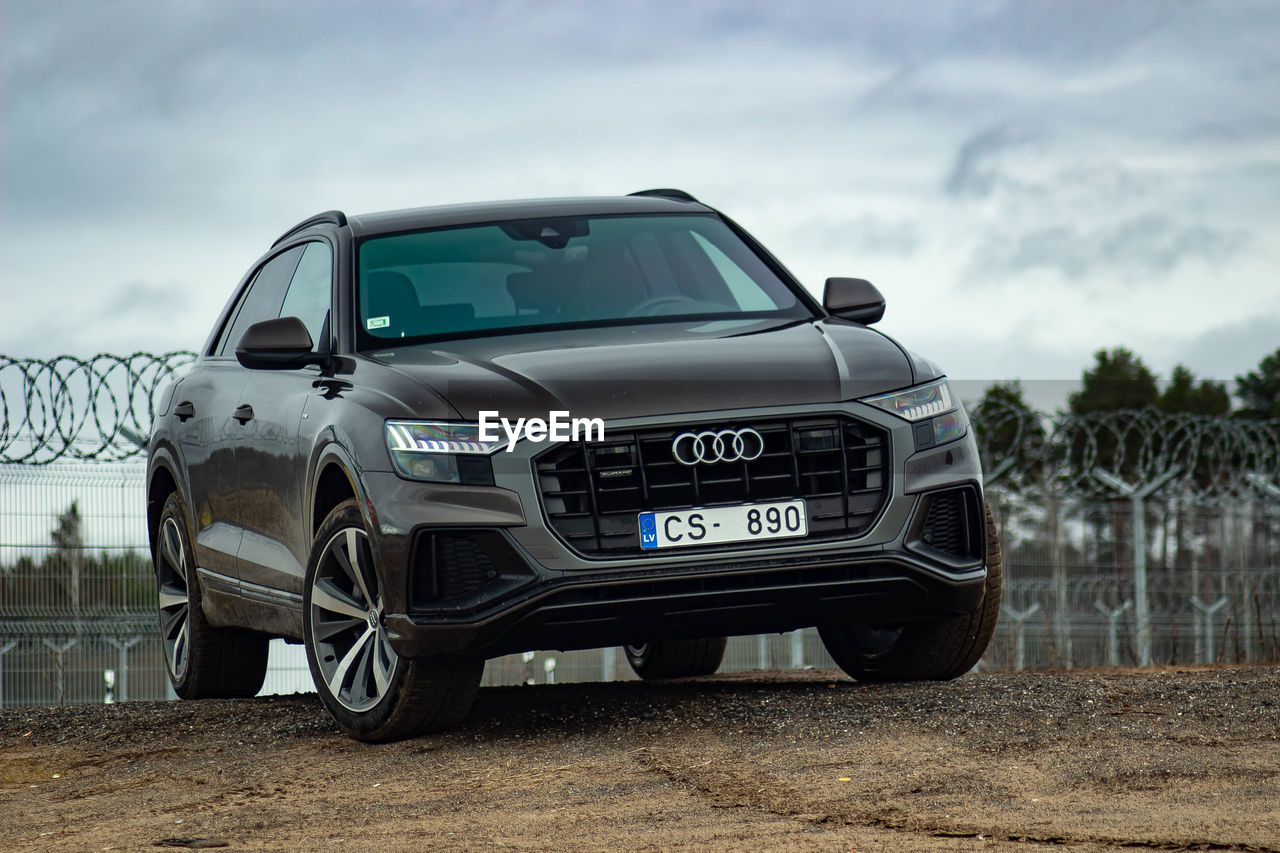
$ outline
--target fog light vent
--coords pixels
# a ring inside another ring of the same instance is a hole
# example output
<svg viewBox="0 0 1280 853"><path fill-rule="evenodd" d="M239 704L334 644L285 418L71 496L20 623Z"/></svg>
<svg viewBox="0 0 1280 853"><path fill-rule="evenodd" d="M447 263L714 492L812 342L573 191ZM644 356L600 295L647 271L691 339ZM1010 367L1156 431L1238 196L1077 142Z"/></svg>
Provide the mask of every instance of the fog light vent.
<svg viewBox="0 0 1280 853"><path fill-rule="evenodd" d="M412 581L412 596L415 604L420 605L452 599L460 599L471 595L499 577L500 573L498 566L474 536L466 533L436 532L419 535L415 548L414 570Z"/></svg>
<svg viewBox="0 0 1280 853"><path fill-rule="evenodd" d="M434 538L436 587L439 598L456 598L468 595L498 577L499 572L492 560L476 541L469 536L454 534L436 534Z"/></svg>
<svg viewBox="0 0 1280 853"><path fill-rule="evenodd" d="M934 493L926 496L914 526L914 533L909 544L915 549L935 552L958 562L981 559L982 537L976 493L972 488L964 487Z"/></svg>
<svg viewBox="0 0 1280 853"><path fill-rule="evenodd" d="M963 496L958 493L953 492L936 496L931 502L922 532L921 539L924 543L951 556L959 558L966 556Z"/></svg>

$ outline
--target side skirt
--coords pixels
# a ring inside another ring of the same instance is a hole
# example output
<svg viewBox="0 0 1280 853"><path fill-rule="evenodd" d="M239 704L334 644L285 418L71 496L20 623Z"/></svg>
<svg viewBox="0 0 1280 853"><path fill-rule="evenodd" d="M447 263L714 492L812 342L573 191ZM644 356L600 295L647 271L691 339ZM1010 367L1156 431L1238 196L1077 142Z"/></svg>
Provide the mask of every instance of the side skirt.
<svg viewBox="0 0 1280 853"><path fill-rule="evenodd" d="M300 641L303 633L302 616L302 596L243 581L201 567L197 569L202 591L202 609L210 624L221 627L243 628L289 639Z"/></svg>

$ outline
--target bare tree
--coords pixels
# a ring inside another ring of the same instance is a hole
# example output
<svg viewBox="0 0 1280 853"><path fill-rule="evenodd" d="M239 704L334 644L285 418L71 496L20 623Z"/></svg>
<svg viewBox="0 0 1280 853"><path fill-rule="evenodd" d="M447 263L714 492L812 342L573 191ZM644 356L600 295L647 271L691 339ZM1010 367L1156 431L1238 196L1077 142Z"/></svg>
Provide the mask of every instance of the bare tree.
<svg viewBox="0 0 1280 853"><path fill-rule="evenodd" d="M74 619L78 622L81 615L81 572L84 554L83 526L77 503L74 499L69 508L58 517L56 526L51 534L55 550L54 557L58 567L65 567L69 575L69 584L68 588Z"/></svg>

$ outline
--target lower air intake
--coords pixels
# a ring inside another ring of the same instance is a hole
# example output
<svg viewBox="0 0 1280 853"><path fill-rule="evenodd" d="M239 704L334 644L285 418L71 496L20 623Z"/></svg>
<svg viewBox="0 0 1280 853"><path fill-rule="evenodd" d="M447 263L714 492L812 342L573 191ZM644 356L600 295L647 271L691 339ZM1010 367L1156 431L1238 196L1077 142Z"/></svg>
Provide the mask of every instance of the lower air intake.
<svg viewBox="0 0 1280 853"><path fill-rule="evenodd" d="M960 487L926 495L917 516L910 545L914 550L939 554L954 561L969 561L981 559L983 543L981 518L976 491L971 487Z"/></svg>

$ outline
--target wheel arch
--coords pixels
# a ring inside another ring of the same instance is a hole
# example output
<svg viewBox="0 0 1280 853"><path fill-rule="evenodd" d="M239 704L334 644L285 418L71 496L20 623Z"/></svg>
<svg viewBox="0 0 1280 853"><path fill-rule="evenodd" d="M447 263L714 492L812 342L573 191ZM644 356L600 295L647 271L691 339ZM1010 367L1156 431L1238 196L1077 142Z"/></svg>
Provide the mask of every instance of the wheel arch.
<svg viewBox="0 0 1280 853"><path fill-rule="evenodd" d="M308 518L308 533L310 539L314 539L320 527L332 509L347 499L356 498L367 527L372 528L371 507L367 497L367 492L359 478L354 472L356 467L350 458L338 444L330 444L317 454L310 492L311 500Z"/></svg>
<svg viewBox="0 0 1280 853"><path fill-rule="evenodd" d="M324 520L335 507L346 500L357 497L357 493L344 467L334 460L324 465L317 477L313 496L310 526L310 537L314 538Z"/></svg>
<svg viewBox="0 0 1280 853"><path fill-rule="evenodd" d="M166 453L153 457L147 476L146 495L146 514L149 546L153 561L160 518L165 503L171 494L181 492L179 481L174 471L173 461Z"/></svg>

